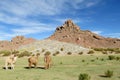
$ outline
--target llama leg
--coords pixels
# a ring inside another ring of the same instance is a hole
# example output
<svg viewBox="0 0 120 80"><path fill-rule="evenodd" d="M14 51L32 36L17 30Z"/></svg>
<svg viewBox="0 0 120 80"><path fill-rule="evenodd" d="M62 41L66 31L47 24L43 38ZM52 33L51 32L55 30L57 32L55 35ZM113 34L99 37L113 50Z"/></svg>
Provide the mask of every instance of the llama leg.
<svg viewBox="0 0 120 80"><path fill-rule="evenodd" d="M8 67L8 63L5 63L5 68L7 71Z"/></svg>
<svg viewBox="0 0 120 80"><path fill-rule="evenodd" d="M14 64L11 63L11 69L14 69Z"/></svg>
<svg viewBox="0 0 120 80"><path fill-rule="evenodd" d="M31 62L30 64L29 62L29 68L33 67L32 66Z"/></svg>

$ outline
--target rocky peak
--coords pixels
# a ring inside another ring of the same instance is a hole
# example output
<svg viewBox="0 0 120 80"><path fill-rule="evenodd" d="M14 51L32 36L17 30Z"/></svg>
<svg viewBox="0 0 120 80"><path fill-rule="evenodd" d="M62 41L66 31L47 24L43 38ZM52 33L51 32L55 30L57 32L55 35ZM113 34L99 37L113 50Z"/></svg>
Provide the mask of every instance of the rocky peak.
<svg viewBox="0 0 120 80"><path fill-rule="evenodd" d="M73 31L74 30L75 31L79 31L80 29L80 27L74 24L72 20L69 20L65 21L65 23L61 26L56 28L56 31L66 30Z"/></svg>
<svg viewBox="0 0 120 80"><path fill-rule="evenodd" d="M87 30L83 31L85 30L80 30L80 27L73 23L72 20L68 20L61 26L56 28L56 29L55 33L48 38L48 39L61 41L62 42L66 42L75 44L80 45L84 47L88 47L91 48L89 47L100 48L116 48L120 47L120 39L116 39L112 38L109 39L91 32L92 31Z"/></svg>

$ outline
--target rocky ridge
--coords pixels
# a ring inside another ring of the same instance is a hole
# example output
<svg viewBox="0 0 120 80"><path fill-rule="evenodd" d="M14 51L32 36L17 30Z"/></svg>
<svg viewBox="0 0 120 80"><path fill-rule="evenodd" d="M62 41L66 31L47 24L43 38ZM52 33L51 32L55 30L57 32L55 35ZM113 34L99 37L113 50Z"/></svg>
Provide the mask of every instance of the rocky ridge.
<svg viewBox="0 0 120 80"><path fill-rule="evenodd" d="M62 42L66 42L76 44L84 47L91 48L119 48L120 46L120 39L112 38L106 38L97 34L90 32L92 31L86 30L85 31L80 29L80 27L73 23L72 20L68 20L61 26L57 27L53 35L51 35L48 39L61 41Z"/></svg>
<svg viewBox="0 0 120 80"><path fill-rule="evenodd" d="M22 46L23 45L29 44L36 41L35 39L31 38L26 38L23 36L17 36L11 39L13 40L10 41L0 41L0 50L8 50L12 51L18 49L18 47Z"/></svg>

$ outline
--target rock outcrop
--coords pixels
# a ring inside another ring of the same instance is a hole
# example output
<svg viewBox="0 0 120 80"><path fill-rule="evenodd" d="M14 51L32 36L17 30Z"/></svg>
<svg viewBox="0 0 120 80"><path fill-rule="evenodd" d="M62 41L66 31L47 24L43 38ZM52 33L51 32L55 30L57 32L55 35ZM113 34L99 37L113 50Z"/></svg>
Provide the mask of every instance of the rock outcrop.
<svg viewBox="0 0 120 80"><path fill-rule="evenodd" d="M56 30L53 35L51 35L48 39L61 41L62 42L66 42L80 45L84 47L91 48L120 48L120 39L112 38L106 38L97 34L90 32L92 31L86 30L87 31L80 30L80 27L76 25L71 21L73 20L68 20L61 26L56 28Z"/></svg>
<svg viewBox="0 0 120 80"><path fill-rule="evenodd" d="M24 45L37 41L35 39L31 38L26 38L23 36L17 36L11 39L13 40L10 41L0 41L0 50L12 50L12 51L17 49L19 47L23 45Z"/></svg>

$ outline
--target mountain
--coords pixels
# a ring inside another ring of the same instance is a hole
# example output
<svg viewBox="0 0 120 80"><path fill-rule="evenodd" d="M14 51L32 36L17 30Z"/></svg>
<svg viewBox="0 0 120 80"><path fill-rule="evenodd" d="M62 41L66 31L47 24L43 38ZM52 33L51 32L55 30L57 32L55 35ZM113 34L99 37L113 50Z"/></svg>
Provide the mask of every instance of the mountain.
<svg viewBox="0 0 120 80"><path fill-rule="evenodd" d="M76 44L84 47L91 48L119 48L120 46L120 39L114 38L106 38L97 34L90 32L92 31L86 30L85 31L80 29L80 27L73 23L72 20L68 20L61 26L57 27L54 33L54 34L49 37L48 38L48 39L61 41L62 42L66 42Z"/></svg>
<svg viewBox="0 0 120 80"><path fill-rule="evenodd" d="M0 50L14 50L23 45L29 44L36 41L35 39L31 38L26 38L23 36L17 36L11 39L13 40L10 41L0 41Z"/></svg>

